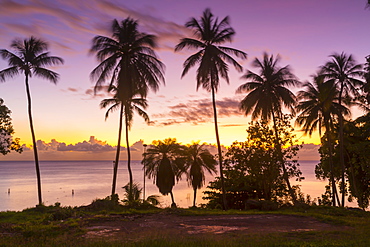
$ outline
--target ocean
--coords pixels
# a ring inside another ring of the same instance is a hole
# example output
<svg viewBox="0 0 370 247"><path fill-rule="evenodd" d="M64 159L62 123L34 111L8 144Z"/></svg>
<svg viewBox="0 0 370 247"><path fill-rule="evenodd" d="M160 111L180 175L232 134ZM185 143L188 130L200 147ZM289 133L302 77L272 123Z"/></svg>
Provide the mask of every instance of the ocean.
<svg viewBox="0 0 370 247"><path fill-rule="evenodd" d="M75 206L88 205L95 199L100 198L104 198L110 194L111 190L113 166L112 161L41 161L40 165L42 185L42 194L44 205L52 205L58 202L63 206ZM30 207L34 207L37 203L37 191L35 167L33 161L0 161L0 211L19 211ZM292 181L292 184L301 184L301 190L304 194L308 194L313 198L320 196L325 190L326 181L316 180L314 173L314 168L318 161L300 161L300 167L305 180L301 182ZM189 187L185 177L173 188L175 200L178 206L186 208L192 205L193 188ZM121 161L119 165L116 190L119 195L120 199L123 199L123 191L122 187L128 183L127 161ZM134 181L143 186L143 171L140 161L132 161L132 165ZM158 190L153 181L146 178L146 196L153 195L160 195ZM171 203L170 196L161 196L160 199L162 207L170 206ZM201 190L205 190L208 183L214 179L213 175L206 174L206 184ZM197 197L197 204L206 202L202 199L203 193L198 190ZM347 201L347 206L356 206L356 202L348 203Z"/></svg>

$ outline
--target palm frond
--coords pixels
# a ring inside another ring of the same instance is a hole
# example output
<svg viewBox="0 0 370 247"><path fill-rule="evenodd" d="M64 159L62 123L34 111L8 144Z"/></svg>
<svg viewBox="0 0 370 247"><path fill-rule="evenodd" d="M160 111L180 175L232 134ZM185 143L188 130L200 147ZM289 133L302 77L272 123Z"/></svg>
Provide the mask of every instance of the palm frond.
<svg viewBox="0 0 370 247"><path fill-rule="evenodd" d="M46 79L56 84L59 78L59 74L53 71L43 68L39 67L35 67L34 69L33 67L33 74L38 77Z"/></svg>

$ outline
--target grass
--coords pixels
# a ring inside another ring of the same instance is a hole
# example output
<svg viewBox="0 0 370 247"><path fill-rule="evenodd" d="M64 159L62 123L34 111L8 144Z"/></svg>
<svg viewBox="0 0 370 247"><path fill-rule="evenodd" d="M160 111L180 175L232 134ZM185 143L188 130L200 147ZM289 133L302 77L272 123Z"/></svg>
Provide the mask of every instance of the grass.
<svg viewBox="0 0 370 247"><path fill-rule="evenodd" d="M181 247L191 246L284 246L370 246L370 212L354 211L340 208L324 207L291 208L274 211L244 211L232 210L228 211L200 209L132 209L121 207L108 210L100 209L90 210L86 208L61 207L57 205L47 207L43 206L25 210L21 212L0 212L0 246L96 246L171 246ZM314 217L320 221L338 226L343 226L343 231L331 230L323 232L313 231L308 232L270 233L241 234L237 233L220 234L176 235L169 229L160 233L154 231L146 233L145 238L138 233L130 240L119 236L114 239L108 237L84 238L87 225L92 222L108 220L116 215L131 215L163 213L185 215L225 215L248 214L284 214Z"/></svg>

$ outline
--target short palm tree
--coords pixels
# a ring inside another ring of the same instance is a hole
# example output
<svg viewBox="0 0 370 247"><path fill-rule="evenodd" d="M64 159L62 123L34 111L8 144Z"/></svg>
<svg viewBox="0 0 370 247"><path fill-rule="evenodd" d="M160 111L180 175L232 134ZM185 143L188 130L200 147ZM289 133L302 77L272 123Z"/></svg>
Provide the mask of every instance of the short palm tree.
<svg viewBox="0 0 370 247"><path fill-rule="evenodd" d="M102 100L100 104L101 108L105 108L110 106L107 111L105 117L107 120L109 113L119 109L119 128L117 149L116 153L115 164L118 164L119 160L121 143L121 137L123 121L123 116L125 120L126 147L127 145L127 158L129 177L129 184L132 185L133 183L133 178L131 166L131 157L129 141L129 131L132 125L134 112L135 111L149 124L149 117L145 111L147 104L147 100L143 98L134 98L123 100L119 100L117 93L117 89L113 85L111 91L116 93L113 98L107 99ZM116 183L116 177L114 180L112 187L115 187ZM117 175L117 169L113 172ZM115 170L117 167L115 165Z"/></svg>
<svg viewBox="0 0 370 247"><path fill-rule="evenodd" d="M17 39L13 40L10 47L13 48L15 52L13 53L4 49L0 50L0 56L4 59L8 61L9 68L0 71L0 82L17 75L23 73L25 77L25 82L28 105L28 114L32 140L36 170L38 194L38 202L40 206L42 204L41 181L38 154L37 150L35 133L33 123L31 101L31 96L29 82L29 77L35 76L46 79L56 84L59 78L59 74L44 67L63 64L63 60L59 57L51 56L48 51L48 44L43 40L33 37L23 40Z"/></svg>
<svg viewBox="0 0 370 247"><path fill-rule="evenodd" d="M338 92L339 90L338 102L341 107L343 103L343 98L348 98L353 97L355 98L359 96L358 90L362 87L364 83L360 79L363 75L362 64L358 64L352 55L348 55L343 52L341 54L335 53L329 56L333 59L327 62L324 66L321 67L321 74L326 78L335 80L336 85ZM345 197L345 166L344 162L343 125L343 115L339 114L338 118L339 126L339 135L340 161L342 172L342 180L341 187L342 195L341 206L344 207Z"/></svg>
<svg viewBox="0 0 370 247"><path fill-rule="evenodd" d="M230 42L235 34L235 31L229 25L229 17L226 17L220 21L214 17L210 10L206 8L200 20L193 18L184 25L194 30L195 38L185 38L181 39L180 43L175 47L175 51L179 51L185 48L194 49L198 50L195 54L191 55L184 63L184 69L182 75L182 77L186 75L191 68L198 64L199 64L196 77L197 79L197 90L202 87L209 92L211 92L212 97L214 120L218 153L223 199L223 207L226 208L226 200L222 167L222 154L220 141L217 122L217 115L215 94L219 87L220 77L224 79L229 83L228 71L229 69L228 63L231 63L237 71L242 72L242 66L230 55L233 55L242 59L247 59L247 54L236 49L222 46L220 46L226 42Z"/></svg>
<svg viewBox="0 0 370 247"><path fill-rule="evenodd" d="M331 140L333 127L333 120L342 112L347 115L350 113L349 109L338 104L338 92L336 89L334 80L325 81L323 76L317 75L313 77L313 83L307 82L303 85L304 90L299 91L297 96L300 101L296 108L298 112L300 112L296 120L297 124L303 127L304 132L309 134L311 136L314 131L318 129L321 140L321 129L325 129L327 139L329 148L330 181L332 186L332 203L334 207L336 204L336 189L334 177L333 152L333 141Z"/></svg>
<svg viewBox="0 0 370 247"><path fill-rule="evenodd" d="M124 102L133 98L138 93L140 98L145 98L149 89L157 91L160 83L164 81L164 65L157 57L153 49L156 47L155 36L142 33L138 31L138 22L130 18L127 18L120 22L114 19L111 28L112 34L112 38L103 36L98 36L94 37L92 47L90 52L95 54L100 63L91 73L92 80L96 82L95 91L99 90L108 80L109 82L109 88L116 87L116 91L117 99ZM115 194L117 172L118 167L117 157L114 168L112 190L112 195Z"/></svg>
<svg viewBox="0 0 370 247"><path fill-rule="evenodd" d="M287 65L281 68L277 65L280 60L280 56L275 57L272 55L270 56L265 52L262 61L257 58L252 62L253 67L258 68L259 72L258 74L248 70L247 72L242 78L248 81L239 87L236 92L239 93L248 93L246 97L240 102L240 109L244 111L246 115L252 114L252 120L260 118L265 121L270 121L272 119L275 133L277 153L283 170L283 176L293 200L295 202L295 194L290 185L289 178L283 159L281 147L279 139L279 134L277 128L277 119L281 118L283 106L287 108L293 113L296 102L296 96L286 87L293 86L297 86L300 84Z"/></svg>
<svg viewBox="0 0 370 247"><path fill-rule="evenodd" d="M172 190L175 183L175 179L179 180L184 170L183 166L184 164L183 151L181 145L177 143L175 139L168 138L163 141L153 141L152 145L148 146L146 151L145 156L142 162L145 167L146 176L150 179L152 178L155 179L155 183L159 190L162 195L170 194L171 196L172 203L171 207L176 207Z"/></svg>
<svg viewBox="0 0 370 247"><path fill-rule="evenodd" d="M217 162L214 157L209 151L209 150L205 148L205 144L200 145L199 142L187 146L185 150L186 158L185 170L187 171L187 179L189 183L192 187L194 192L193 207L196 207L196 199L197 189L201 189L205 182L205 171L207 171L211 174L217 173L216 166Z"/></svg>

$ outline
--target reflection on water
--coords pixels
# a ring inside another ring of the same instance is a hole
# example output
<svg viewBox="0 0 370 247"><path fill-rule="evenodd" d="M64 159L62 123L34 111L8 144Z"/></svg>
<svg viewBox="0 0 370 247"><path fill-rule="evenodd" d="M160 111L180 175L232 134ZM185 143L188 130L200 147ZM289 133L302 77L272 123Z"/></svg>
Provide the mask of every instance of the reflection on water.
<svg viewBox="0 0 370 247"><path fill-rule="evenodd" d="M58 201L63 205L77 206L90 204L92 200L99 198L103 198L109 195L111 190L113 163L110 161L46 161L40 163L42 186L42 194L45 205L52 205ZM0 161L0 211L13 210L21 210L28 207L34 207L37 203L37 196L36 177L34 163L29 161ZM312 198L319 196L324 192L327 182L316 180L314 176L314 168L317 162L313 161L302 161L301 164L301 169L306 179L302 182L300 182L302 191L306 194L310 194ZM193 194L192 189L188 187L188 184L184 178L174 188L175 202L181 207L188 207L192 205L192 198ZM128 182L127 165L126 161L121 161L119 167L116 190L122 200L123 191L122 187ZM143 175L142 166L139 161L133 161L132 164L134 180L143 186ZM146 196L159 193L157 188L152 181L146 180ZM169 196L161 196L162 205L165 207L171 204ZM205 203L202 199L203 193L197 193L197 203ZM213 180L213 176L206 174L206 186L209 181ZM352 203L351 206L356 206L356 203Z"/></svg>

